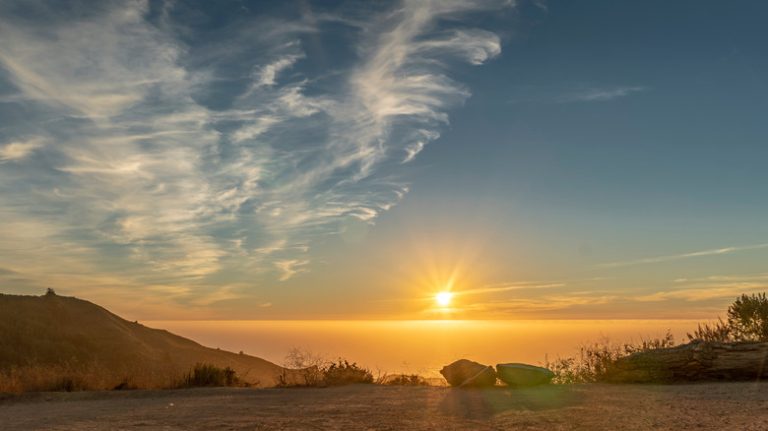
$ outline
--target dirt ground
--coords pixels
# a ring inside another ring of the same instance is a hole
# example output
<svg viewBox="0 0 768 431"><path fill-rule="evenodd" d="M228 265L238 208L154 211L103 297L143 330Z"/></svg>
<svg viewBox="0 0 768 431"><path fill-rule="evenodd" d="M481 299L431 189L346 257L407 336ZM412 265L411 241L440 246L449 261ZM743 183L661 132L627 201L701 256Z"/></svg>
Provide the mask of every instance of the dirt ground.
<svg viewBox="0 0 768 431"><path fill-rule="evenodd" d="M183 390L28 394L0 399L0 428L6 430L403 430L768 430L768 383L715 383L671 386L639 385L589 385L566 387L551 386L521 390L496 389L484 390L461 390L442 387L389 387L366 385L319 389L238 389L224 388Z"/></svg>

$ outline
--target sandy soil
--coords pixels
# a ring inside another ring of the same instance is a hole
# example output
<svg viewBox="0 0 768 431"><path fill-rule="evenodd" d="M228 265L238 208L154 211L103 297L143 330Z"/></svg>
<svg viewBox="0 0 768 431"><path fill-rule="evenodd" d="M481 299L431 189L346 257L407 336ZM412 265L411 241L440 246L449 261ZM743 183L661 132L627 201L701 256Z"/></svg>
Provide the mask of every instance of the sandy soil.
<svg viewBox="0 0 768 431"><path fill-rule="evenodd" d="M637 385L592 385L568 387L549 387L510 391L505 389L481 390L460 390L436 387L402 387L356 386L321 389L231 389L227 388L186 390L32 394L0 400L0 427L4 430L115 430L130 429L153 430L499 430L503 429L528 430L768 430L768 383L719 383L669 386Z"/></svg>

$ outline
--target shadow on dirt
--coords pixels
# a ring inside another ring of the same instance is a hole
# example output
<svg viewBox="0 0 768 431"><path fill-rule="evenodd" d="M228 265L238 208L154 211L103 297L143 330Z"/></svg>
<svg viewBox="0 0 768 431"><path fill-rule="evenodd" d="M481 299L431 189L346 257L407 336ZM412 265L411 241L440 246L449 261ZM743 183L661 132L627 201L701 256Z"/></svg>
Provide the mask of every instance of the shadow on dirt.
<svg viewBox="0 0 768 431"><path fill-rule="evenodd" d="M556 409L578 404L579 397L573 387L549 385L540 387L521 389L500 388L480 389L453 389L447 394L440 404L440 409L444 414L471 419L485 419L506 411L515 410L543 410Z"/></svg>

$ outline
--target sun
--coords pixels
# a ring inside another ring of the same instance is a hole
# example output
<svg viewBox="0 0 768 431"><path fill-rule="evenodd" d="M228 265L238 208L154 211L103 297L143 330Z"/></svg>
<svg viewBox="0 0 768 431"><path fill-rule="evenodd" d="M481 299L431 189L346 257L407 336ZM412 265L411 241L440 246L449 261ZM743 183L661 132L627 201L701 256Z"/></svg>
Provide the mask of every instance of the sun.
<svg viewBox="0 0 768 431"><path fill-rule="evenodd" d="M450 305L451 302L453 297L453 293L447 291L444 291L440 292L435 295L435 299L438 305L442 307L446 307Z"/></svg>

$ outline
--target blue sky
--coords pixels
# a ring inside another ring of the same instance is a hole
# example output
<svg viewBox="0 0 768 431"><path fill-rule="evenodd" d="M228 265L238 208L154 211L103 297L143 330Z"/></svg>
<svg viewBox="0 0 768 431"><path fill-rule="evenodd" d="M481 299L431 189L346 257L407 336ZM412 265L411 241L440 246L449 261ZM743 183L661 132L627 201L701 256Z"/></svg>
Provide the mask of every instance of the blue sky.
<svg viewBox="0 0 768 431"><path fill-rule="evenodd" d="M766 37L761 21L768 6L756 0L729 7L717 2L450 1L384 2L141 2L4 2L0 7L0 285L6 293L37 293L49 286L143 318L438 317L430 297L445 287L457 292L454 316L483 318L558 317L714 317L739 293L766 290L768 234L766 111L768 100Z"/></svg>

